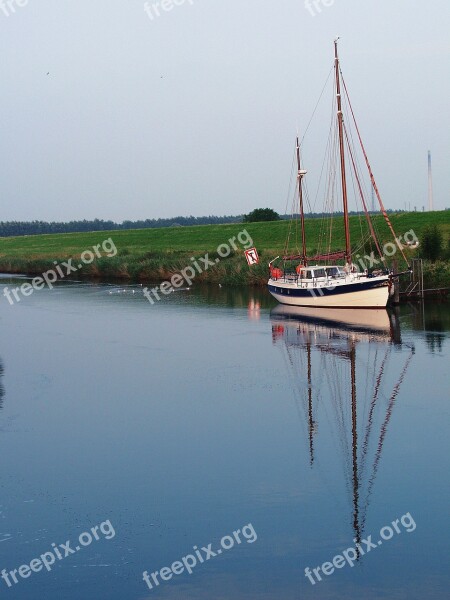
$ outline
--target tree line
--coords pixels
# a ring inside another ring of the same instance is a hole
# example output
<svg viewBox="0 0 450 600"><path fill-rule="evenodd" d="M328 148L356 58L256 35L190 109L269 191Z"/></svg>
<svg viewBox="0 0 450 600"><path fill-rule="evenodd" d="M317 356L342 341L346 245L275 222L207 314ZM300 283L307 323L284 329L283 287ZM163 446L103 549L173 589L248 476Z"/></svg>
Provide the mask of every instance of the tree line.
<svg viewBox="0 0 450 600"><path fill-rule="evenodd" d="M166 219L161 218L157 219L135 220L137 221L126 220L121 223L117 223L111 220L104 220L100 219L63 222L59 222L33 221L29 222L21 221L14 221L0 222L0 237L5 237L29 235L44 234L71 233L136 229L155 228L231 223L238 223L242 221L243 216L214 216L194 217L192 216L186 217L179 216L174 218Z"/></svg>
<svg viewBox="0 0 450 600"><path fill-rule="evenodd" d="M77 233L99 231L107 231L137 229L172 227L199 225L220 224L250 222L257 220L284 220L292 218L292 215L279 215L270 209L256 209L253 214L232 216L213 216L215 215L197 217L191 216L179 216L171 218L165 218L138 220L126 220L121 223L117 223L111 220L96 219L92 220L78 220L66 222L49 222L37 220L33 221L0 221L0 237L6 237L45 234L68 233ZM323 217L323 213L308 213L307 218L318 218ZM354 215L361 214L357 212L349 212ZM389 210L386 212L394 212Z"/></svg>

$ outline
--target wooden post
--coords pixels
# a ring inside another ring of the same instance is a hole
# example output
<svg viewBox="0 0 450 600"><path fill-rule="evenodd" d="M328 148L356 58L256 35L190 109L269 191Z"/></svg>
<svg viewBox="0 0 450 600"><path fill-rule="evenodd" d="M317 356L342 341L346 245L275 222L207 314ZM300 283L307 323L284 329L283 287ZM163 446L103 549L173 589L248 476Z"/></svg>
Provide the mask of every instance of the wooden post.
<svg viewBox="0 0 450 600"><path fill-rule="evenodd" d="M398 306L394 306L389 313L390 326L391 330L392 339L395 344L401 344L402 342L401 336L400 321L400 310Z"/></svg>
<svg viewBox="0 0 450 600"><path fill-rule="evenodd" d="M394 293L392 297L392 304L397 306L400 302L400 282L398 277L392 279ZM398 261L394 259L392 264L394 273L398 272Z"/></svg>

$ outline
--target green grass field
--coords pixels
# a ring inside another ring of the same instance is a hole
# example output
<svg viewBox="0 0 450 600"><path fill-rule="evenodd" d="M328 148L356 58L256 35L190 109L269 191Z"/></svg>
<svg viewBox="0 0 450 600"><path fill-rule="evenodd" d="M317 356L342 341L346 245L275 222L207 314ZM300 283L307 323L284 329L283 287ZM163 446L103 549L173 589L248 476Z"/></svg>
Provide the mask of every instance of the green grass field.
<svg viewBox="0 0 450 600"><path fill-rule="evenodd" d="M91 265L85 265L77 277L116 277L140 281L157 281L166 279L176 272L190 264L190 256L201 257L207 252L215 256L217 248L246 228L263 261L256 267L248 268L240 248L229 258L202 274L198 279L202 281L220 281L226 283L261 283L266 277L268 260L283 253L290 224L286 221L263 223L214 225L136 230L27 236L0 239L0 270L4 272L38 274L53 267L53 261L61 261L71 257L78 259L83 252L111 237L117 250L117 256L97 258ZM399 237L412 230L419 238L426 224L435 223L440 225L446 239L450 238L450 211L437 211L430 213L403 213L390 215L396 233ZM322 219L306 219L306 230L309 254L327 250L328 226ZM358 242L367 231L367 225L364 217L352 216L350 220L353 249L358 250ZM343 227L342 218L335 218L333 224L333 242L330 247L331 251L343 249ZM393 240L382 217L378 215L374 220L375 227L383 244ZM294 225L291 229L291 251L295 252L299 238L299 230ZM408 254L414 256L414 251Z"/></svg>

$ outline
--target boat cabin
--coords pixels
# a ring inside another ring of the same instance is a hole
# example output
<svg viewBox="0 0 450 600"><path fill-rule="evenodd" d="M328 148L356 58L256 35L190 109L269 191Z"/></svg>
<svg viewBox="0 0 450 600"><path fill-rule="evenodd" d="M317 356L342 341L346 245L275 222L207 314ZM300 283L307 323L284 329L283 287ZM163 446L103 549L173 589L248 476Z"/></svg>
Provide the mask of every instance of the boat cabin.
<svg viewBox="0 0 450 600"><path fill-rule="evenodd" d="M312 280L313 279L326 279L326 273L325 268L321 267L312 267L310 268L303 268L300 270L299 277L302 279Z"/></svg>
<svg viewBox="0 0 450 600"><path fill-rule="evenodd" d="M345 272L342 267L336 266L315 266L313 267L302 267L299 271L299 278L307 280L323 280L333 278L345 277Z"/></svg>

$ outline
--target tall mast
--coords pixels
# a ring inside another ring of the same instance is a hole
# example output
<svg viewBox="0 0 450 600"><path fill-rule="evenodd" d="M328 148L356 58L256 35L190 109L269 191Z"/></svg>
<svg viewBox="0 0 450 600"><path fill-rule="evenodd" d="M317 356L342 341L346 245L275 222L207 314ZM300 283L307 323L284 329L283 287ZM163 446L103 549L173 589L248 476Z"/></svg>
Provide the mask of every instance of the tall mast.
<svg viewBox="0 0 450 600"><path fill-rule="evenodd" d="M307 171L301 169L300 150L299 140L297 136L296 145L297 160L298 170L298 184L299 202L301 222L302 245L303 263L306 267L307 263L306 240L305 229L304 208L303 203L303 189L302 180Z"/></svg>
<svg viewBox="0 0 450 600"><path fill-rule="evenodd" d="M351 265L351 248L349 222L346 174L345 163L344 141L343 126L343 120L340 77L338 49L337 44L338 40L336 39L334 43L335 45L335 65L336 83L337 105L338 128L339 134L340 159L341 169L341 177L343 204L344 218L345 240L346 248L345 252L346 256L346 262Z"/></svg>

